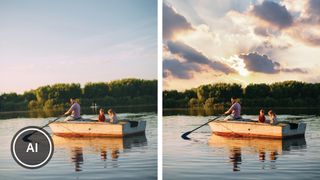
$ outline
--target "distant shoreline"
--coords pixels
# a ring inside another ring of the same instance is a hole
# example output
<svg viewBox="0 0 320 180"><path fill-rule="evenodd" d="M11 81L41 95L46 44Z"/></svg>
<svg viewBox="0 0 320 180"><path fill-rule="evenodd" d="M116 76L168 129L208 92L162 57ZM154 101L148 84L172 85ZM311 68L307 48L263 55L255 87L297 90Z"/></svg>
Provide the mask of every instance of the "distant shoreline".
<svg viewBox="0 0 320 180"><path fill-rule="evenodd" d="M164 108L163 111L163 116L180 115L202 116L214 116L223 114L227 109L218 109L197 107L195 108ZM277 113L275 114L282 115L313 115L320 116L320 107L269 107L263 107L263 109L267 110L271 109ZM242 114L245 115L259 115L259 111L261 107L242 107Z"/></svg>
<svg viewBox="0 0 320 180"><path fill-rule="evenodd" d="M157 105L158 104L146 104L144 105L130 105L116 106L112 106L112 108L133 108L150 107L155 107L156 109ZM4 114L17 113L21 113L41 111L46 111L42 109L32 109L34 110L30 110L14 111L0 111L0 114ZM88 106L87 107L83 107L81 108L87 110L92 109L92 108ZM63 111L63 109L53 109L50 111Z"/></svg>
<svg viewBox="0 0 320 180"><path fill-rule="evenodd" d="M138 106L143 106L151 104L157 104L157 80L148 80L131 78L127 79L116 80L108 82L88 83L83 87L76 83L61 83L39 87L33 90L27 91L22 94L13 93L1 94L0 97L0 112L9 111L24 111L41 109L45 110L58 109L66 109L70 107L70 98L76 98L82 107L115 107Z"/></svg>

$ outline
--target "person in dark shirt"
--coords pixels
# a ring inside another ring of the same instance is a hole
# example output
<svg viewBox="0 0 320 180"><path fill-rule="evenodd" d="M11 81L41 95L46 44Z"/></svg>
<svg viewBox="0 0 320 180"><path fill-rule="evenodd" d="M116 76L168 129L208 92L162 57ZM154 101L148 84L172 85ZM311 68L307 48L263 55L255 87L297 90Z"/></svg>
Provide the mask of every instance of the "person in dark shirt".
<svg viewBox="0 0 320 180"><path fill-rule="evenodd" d="M104 114L104 110L102 107L99 112L98 122L105 122L106 119Z"/></svg>
<svg viewBox="0 0 320 180"><path fill-rule="evenodd" d="M265 117L265 113L263 109L261 109L260 112L258 120L258 122L263 123L265 123L265 119L266 121Z"/></svg>

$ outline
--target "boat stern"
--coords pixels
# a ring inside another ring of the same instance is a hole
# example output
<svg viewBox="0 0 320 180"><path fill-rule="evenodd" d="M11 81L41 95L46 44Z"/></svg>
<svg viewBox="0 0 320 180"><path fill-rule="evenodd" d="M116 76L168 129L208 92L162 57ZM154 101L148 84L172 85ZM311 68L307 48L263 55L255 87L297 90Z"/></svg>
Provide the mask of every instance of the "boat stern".
<svg viewBox="0 0 320 180"><path fill-rule="evenodd" d="M124 136L126 136L134 134L144 133L146 128L146 121L129 121L123 125L123 131L122 129Z"/></svg>
<svg viewBox="0 0 320 180"><path fill-rule="evenodd" d="M283 127L282 132L283 136L286 137L300 136L304 136L306 128L306 123L288 123L287 125Z"/></svg>

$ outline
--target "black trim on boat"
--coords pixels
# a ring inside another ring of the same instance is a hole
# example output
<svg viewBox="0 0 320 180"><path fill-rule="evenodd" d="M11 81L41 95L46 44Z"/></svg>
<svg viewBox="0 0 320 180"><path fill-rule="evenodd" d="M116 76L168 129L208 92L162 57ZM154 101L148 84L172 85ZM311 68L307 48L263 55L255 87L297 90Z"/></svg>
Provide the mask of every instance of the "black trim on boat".
<svg viewBox="0 0 320 180"><path fill-rule="evenodd" d="M288 123L290 127L290 129L298 129L299 125L298 123Z"/></svg>

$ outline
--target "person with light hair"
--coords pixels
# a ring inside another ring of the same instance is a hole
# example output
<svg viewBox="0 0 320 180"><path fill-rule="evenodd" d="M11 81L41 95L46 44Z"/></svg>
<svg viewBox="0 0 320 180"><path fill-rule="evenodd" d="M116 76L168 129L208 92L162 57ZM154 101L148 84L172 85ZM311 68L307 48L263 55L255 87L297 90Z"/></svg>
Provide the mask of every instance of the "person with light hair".
<svg viewBox="0 0 320 180"><path fill-rule="evenodd" d="M271 110L269 110L268 113L270 119L270 123L271 125L275 125L279 122L278 121L276 114Z"/></svg>
<svg viewBox="0 0 320 180"><path fill-rule="evenodd" d="M110 110L109 108L108 113L110 119L110 123L115 124L119 122L116 114L111 108Z"/></svg>

